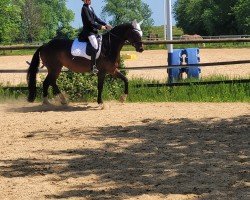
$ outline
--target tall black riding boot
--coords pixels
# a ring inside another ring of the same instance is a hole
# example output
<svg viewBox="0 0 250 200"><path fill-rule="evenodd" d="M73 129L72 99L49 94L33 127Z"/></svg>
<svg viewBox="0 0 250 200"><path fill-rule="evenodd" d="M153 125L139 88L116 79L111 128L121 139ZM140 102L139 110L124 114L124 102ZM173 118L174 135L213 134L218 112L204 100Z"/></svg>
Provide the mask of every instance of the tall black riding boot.
<svg viewBox="0 0 250 200"><path fill-rule="evenodd" d="M97 50L93 48L92 47L91 58L91 69L94 74L96 74L100 71L97 69L96 62L96 58Z"/></svg>

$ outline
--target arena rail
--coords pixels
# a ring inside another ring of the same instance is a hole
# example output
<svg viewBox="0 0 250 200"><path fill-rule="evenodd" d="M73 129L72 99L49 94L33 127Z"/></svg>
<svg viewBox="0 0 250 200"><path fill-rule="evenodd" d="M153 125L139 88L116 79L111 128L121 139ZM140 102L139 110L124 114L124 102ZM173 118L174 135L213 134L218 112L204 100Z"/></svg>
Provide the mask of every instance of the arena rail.
<svg viewBox="0 0 250 200"><path fill-rule="evenodd" d="M152 66L138 67L134 67L126 68L125 70L131 71L133 70L137 70L158 69L169 69L177 67L182 68L193 67L191 66L197 67L197 64L189 64L188 66L184 65L177 65L167 66L163 65L159 66ZM221 62L205 63L199 63L199 67L203 67L216 66L235 65L240 64L250 64L250 60L242 60L238 61L233 61Z"/></svg>
<svg viewBox="0 0 250 200"><path fill-rule="evenodd" d="M146 45L161 44L189 44L208 43L226 43L243 42L250 42L250 38L228 38L226 39L209 39L191 40L166 40L150 41L146 41L142 42Z"/></svg>
<svg viewBox="0 0 250 200"><path fill-rule="evenodd" d="M250 38L228 38L226 39L210 39L192 40L167 40L149 41L144 41L142 42L146 45L161 44L188 44L193 43L191 44L204 43L223 43L246 42L250 42ZM32 49L36 49L42 45L7 45L5 46L0 46L0 50L15 50Z"/></svg>
<svg viewBox="0 0 250 200"><path fill-rule="evenodd" d="M183 65L174 65L170 66L164 65L154 66L136 67L122 68L118 68L121 70L132 71L137 70L141 70L158 69L169 69L177 67L183 68L190 67L194 66L197 67L197 64L192 65L192 64L187 65L189 66ZM250 64L250 60L240 60L238 61L228 61L222 62L204 63L199 63L199 67L219 66L231 65L244 64ZM3 73L25 73L28 71L26 70L22 70L14 69L16 70L3 69L5 70L0 70L0 74ZM47 73L47 71L46 69L43 69L39 70L39 73ZM66 69L62 71L65 72L69 71Z"/></svg>
<svg viewBox="0 0 250 200"><path fill-rule="evenodd" d="M192 44L203 43L215 43L246 42L250 42L250 38L228 38L224 39L213 39L191 40L168 40L148 41L144 41L142 42L146 45L161 44L187 44L194 43ZM216 84L223 83L227 84L240 83L249 83L250 79L244 79L240 80L226 80L222 81L202 82L198 82L180 83L158 84L150 84L137 86L140 87L144 86L151 87L158 87L162 86L169 87L178 86L191 85L195 84L196 85ZM228 65L243 64L249 64L250 60L242 60L238 61L217 62L211 63L199 63L199 67L218 66ZM163 69L170 69L175 67L186 68L187 66L183 65L180 66L178 65L169 66L165 65L163 66L154 66L138 67L134 67L123 69L121 70L128 70L128 71L132 70ZM8 46L0 46L0 50L11 50L32 49L36 49L40 47L42 45L12 45ZM28 71L26 70L0 70L0 74L3 73L25 73ZM42 73L47 73L47 70L42 69L38 72ZM20 87L11 87L12 89L18 88L21 89ZM189 66L187 67L192 67L192 65L187 65ZM69 70L64 70L65 73ZM6 88L10 88L10 87L6 87Z"/></svg>
<svg viewBox="0 0 250 200"><path fill-rule="evenodd" d="M246 83L250 83L250 79L238 79L234 80L229 80L211 81L201 81L185 82L167 83L161 83L143 84L138 84L134 87L140 88L141 87L171 87L190 86L207 85L225 84L233 84Z"/></svg>
<svg viewBox="0 0 250 200"><path fill-rule="evenodd" d="M225 84L239 84L250 83L250 79L238 79L234 80L229 80L211 81L202 81L184 82L168 83L164 83L140 84L135 85L136 88L145 87L171 87L169 88L174 87L190 86L207 85ZM8 90L12 91L21 90L23 91L28 90L28 87L26 86L4 86L0 89Z"/></svg>

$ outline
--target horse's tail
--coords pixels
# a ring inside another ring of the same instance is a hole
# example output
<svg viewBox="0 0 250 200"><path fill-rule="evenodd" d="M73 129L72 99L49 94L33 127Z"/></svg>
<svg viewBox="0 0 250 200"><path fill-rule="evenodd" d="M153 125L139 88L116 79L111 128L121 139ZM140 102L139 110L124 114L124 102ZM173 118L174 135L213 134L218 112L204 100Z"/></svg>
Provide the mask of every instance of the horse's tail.
<svg viewBox="0 0 250 200"><path fill-rule="evenodd" d="M34 101L36 97L36 77L37 75L40 62L40 53L41 47L39 47L36 51L34 55L33 56L32 60L28 69L27 75L28 91L29 91L28 98L28 102L34 102Z"/></svg>

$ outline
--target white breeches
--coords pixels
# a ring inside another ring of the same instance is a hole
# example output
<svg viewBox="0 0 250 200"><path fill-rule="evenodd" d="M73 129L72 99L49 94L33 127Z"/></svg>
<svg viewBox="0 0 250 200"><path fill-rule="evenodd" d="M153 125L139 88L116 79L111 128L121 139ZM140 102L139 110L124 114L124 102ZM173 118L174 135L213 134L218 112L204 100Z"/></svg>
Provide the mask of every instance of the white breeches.
<svg viewBox="0 0 250 200"><path fill-rule="evenodd" d="M89 36L88 37L88 38L90 42L93 47L93 48L97 50L98 48L98 44L97 39L95 35L91 35Z"/></svg>

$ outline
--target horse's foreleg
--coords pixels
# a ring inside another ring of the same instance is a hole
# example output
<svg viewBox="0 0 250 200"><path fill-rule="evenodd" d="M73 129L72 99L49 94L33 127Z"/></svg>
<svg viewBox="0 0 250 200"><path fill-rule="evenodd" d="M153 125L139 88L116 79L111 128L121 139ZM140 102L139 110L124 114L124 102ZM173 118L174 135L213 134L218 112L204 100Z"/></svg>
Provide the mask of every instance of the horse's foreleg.
<svg viewBox="0 0 250 200"><path fill-rule="evenodd" d="M124 83L124 93L125 94L121 95L120 100L122 103L125 102L128 95L128 79L118 70L116 70L115 75L116 77L121 79Z"/></svg>
<svg viewBox="0 0 250 200"><path fill-rule="evenodd" d="M97 101L99 105L102 105L103 104L102 95L103 88L104 82L105 77L106 73L102 71L101 70L98 74L98 96Z"/></svg>

